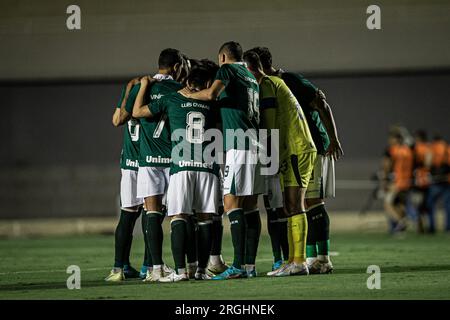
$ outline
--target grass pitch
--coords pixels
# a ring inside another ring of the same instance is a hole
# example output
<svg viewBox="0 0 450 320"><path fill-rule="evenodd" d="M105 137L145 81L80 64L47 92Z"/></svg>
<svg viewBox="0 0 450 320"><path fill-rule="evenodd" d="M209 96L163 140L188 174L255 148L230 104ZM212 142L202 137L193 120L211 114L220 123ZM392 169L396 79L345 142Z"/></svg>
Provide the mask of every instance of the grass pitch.
<svg viewBox="0 0 450 320"><path fill-rule="evenodd" d="M105 283L103 280L108 274L113 261L113 236L54 237L50 238L0 240L0 299L200 299L450 299L450 236L443 234L432 236L421 236L408 233L404 239L393 238L383 234L338 233L332 235L332 251L337 253L332 259L336 271L330 275L318 275L302 277L270 278L263 276L270 270L272 259L269 238L263 230L257 264L261 278L220 281L186 282L173 284L143 283L138 280L128 280L122 283ZM67 290L66 283L68 276L65 269L70 265L78 265L81 269L81 290ZM368 290L366 283L369 276L366 272L368 265L378 265L381 269L381 290ZM132 250L132 262L137 269L142 262L143 242L142 237L135 237ZM228 262L231 256L231 238L225 233L223 253ZM165 247L165 261L173 266L173 260L170 253L170 241L166 232Z"/></svg>

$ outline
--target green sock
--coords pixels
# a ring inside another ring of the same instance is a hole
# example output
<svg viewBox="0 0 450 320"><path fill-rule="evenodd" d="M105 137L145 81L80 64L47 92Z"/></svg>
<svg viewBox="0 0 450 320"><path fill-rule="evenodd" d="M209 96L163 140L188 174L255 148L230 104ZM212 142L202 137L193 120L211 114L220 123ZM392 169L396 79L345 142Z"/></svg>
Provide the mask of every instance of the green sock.
<svg viewBox="0 0 450 320"><path fill-rule="evenodd" d="M126 264L130 265L129 264L129 257L131 248L133 231L135 224L136 220L139 216L139 212L132 212L121 210L121 213L118 224L115 231L115 258L114 267L121 268Z"/></svg>
<svg viewBox="0 0 450 320"><path fill-rule="evenodd" d="M144 211L141 218L141 222L142 230L144 237L144 258L143 265L148 267L152 267L153 266L153 262L152 262L149 244L146 227L147 225L147 219L148 217L146 212Z"/></svg>
<svg viewBox="0 0 450 320"><path fill-rule="evenodd" d="M193 263L197 262L197 231L196 233L197 226L196 219L194 215L192 215L187 218L186 225L186 234L187 238L186 243L188 244L186 247L187 262L189 263Z"/></svg>
<svg viewBox="0 0 450 320"><path fill-rule="evenodd" d="M228 213L228 217L230 222L230 227L231 233L234 252L233 266L236 268L241 269L244 264L245 253L246 247L245 243L246 237L246 226L244 214L243 209L237 208L238 209L233 209Z"/></svg>
<svg viewBox="0 0 450 320"><path fill-rule="evenodd" d="M329 255L329 249L330 245L329 236L329 230L330 222L328 214L326 210L325 205L321 205L313 209L317 212L315 216L316 217L315 221L316 225L316 235L315 239L317 244L318 250L318 255Z"/></svg>
<svg viewBox="0 0 450 320"><path fill-rule="evenodd" d="M316 225L314 220L313 222L314 209L311 209L311 210L307 212L308 230L307 236L306 253L306 257L309 258L317 257L316 235L316 229L315 231Z"/></svg>
<svg viewBox="0 0 450 320"><path fill-rule="evenodd" d="M329 255L330 241L331 240L327 240L323 241L318 241L317 244L317 254L320 255L324 255L328 256Z"/></svg>
<svg viewBox="0 0 450 320"><path fill-rule="evenodd" d="M147 216L146 220L147 220L146 230L147 242L150 250L151 258L153 265L163 265L162 253L163 237L163 232L161 224L163 220L164 216L161 212L153 211L147 211Z"/></svg>
<svg viewBox="0 0 450 320"><path fill-rule="evenodd" d="M178 219L171 222L171 247L175 265L175 270L186 268L185 258L186 232L186 221L183 219Z"/></svg>
<svg viewBox="0 0 450 320"><path fill-rule="evenodd" d="M261 221L258 208L257 209L244 213L246 222L246 247L245 264L254 265L256 260L257 253L261 231Z"/></svg>
<svg viewBox="0 0 450 320"><path fill-rule="evenodd" d="M278 222L278 216L276 210L271 208L266 208L267 216L267 227L271 242L273 256L274 258L274 262L282 260L281 245L281 223Z"/></svg>
<svg viewBox="0 0 450 320"><path fill-rule="evenodd" d="M222 216L218 216L214 215L213 217L212 232L212 236L211 255L219 255L221 254L222 244L223 231Z"/></svg>
<svg viewBox="0 0 450 320"><path fill-rule="evenodd" d="M208 263L209 257L211 251L212 237L212 227L213 223L212 220L198 222L198 267L202 268L206 268Z"/></svg>
<svg viewBox="0 0 450 320"><path fill-rule="evenodd" d="M317 257L317 248L316 244L312 245L311 244L307 244L306 247L306 257L309 258L313 258Z"/></svg>

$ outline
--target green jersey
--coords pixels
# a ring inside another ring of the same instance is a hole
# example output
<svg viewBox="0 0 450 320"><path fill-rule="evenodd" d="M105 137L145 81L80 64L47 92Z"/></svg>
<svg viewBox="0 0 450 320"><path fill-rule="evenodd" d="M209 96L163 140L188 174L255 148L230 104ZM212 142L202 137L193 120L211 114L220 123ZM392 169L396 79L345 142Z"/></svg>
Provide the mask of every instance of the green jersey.
<svg viewBox="0 0 450 320"><path fill-rule="evenodd" d="M292 92L300 104L305 114L312 137L317 149L318 153L324 155L330 143L329 137L320 117L319 112L311 107L310 104L316 97L317 88L308 80L299 74L288 72L281 72L281 77Z"/></svg>
<svg viewBox="0 0 450 320"><path fill-rule="evenodd" d="M245 132L250 129L259 130L259 87L255 78L247 69L244 63L223 64L218 71L216 76L216 80L220 80L225 86L219 97L220 111L224 136L224 146L226 151L231 149L248 150L248 141L243 143L242 139L233 139L228 142L227 135L227 129L237 130L240 129Z"/></svg>
<svg viewBox="0 0 450 320"><path fill-rule="evenodd" d="M140 147L139 166L146 167L169 167L171 160L171 144L170 133L167 121L167 115L161 112L157 117L140 119L141 128ZM145 100L145 104L153 103L161 99L164 95L175 92L183 87L181 84L169 78L165 78L159 77L161 80L152 85L146 94Z"/></svg>
<svg viewBox="0 0 450 320"><path fill-rule="evenodd" d="M172 140L173 153L170 174L172 174L182 171L200 171L213 173L217 175L219 167L213 159L205 159L205 150L211 142L203 140L205 131L215 127L215 119L213 102L207 102L188 98L176 92L165 96L149 105L152 115L159 117L163 114L167 114Z"/></svg>
<svg viewBox="0 0 450 320"><path fill-rule="evenodd" d="M137 171L138 169L139 147L140 144L139 139L140 127L139 122L135 119L131 118L124 126L123 146L122 147L120 162L120 168L125 169ZM131 115L134 102L136 96L130 94L126 102L125 109ZM123 88L121 97L117 108L121 109L120 108L124 98L125 92Z"/></svg>

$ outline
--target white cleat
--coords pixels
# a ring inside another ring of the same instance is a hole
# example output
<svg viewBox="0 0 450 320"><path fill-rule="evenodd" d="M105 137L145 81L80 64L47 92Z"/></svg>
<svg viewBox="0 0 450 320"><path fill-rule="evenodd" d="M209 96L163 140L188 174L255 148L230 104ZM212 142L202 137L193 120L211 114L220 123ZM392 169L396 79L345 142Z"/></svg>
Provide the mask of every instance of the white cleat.
<svg viewBox="0 0 450 320"><path fill-rule="evenodd" d="M164 283L169 283L183 281L188 281L189 279L187 273L184 273L179 275L174 272L165 277L160 278L159 281L159 282Z"/></svg>
<svg viewBox="0 0 450 320"><path fill-rule="evenodd" d="M167 265L165 263L162 267L163 275L165 277L175 272L176 271Z"/></svg>
<svg viewBox="0 0 450 320"><path fill-rule="evenodd" d="M308 266L310 274L328 274L333 272L333 266L331 262L331 261L324 262L317 259L316 259L309 265Z"/></svg>
<svg viewBox="0 0 450 320"><path fill-rule="evenodd" d="M208 273L211 274L217 275L222 273L226 270L227 270L229 266L225 263L222 256L220 254L219 262L217 263L212 263L211 260L212 260L211 258L209 262L207 268Z"/></svg>
<svg viewBox="0 0 450 320"><path fill-rule="evenodd" d="M284 272L286 268L290 265L289 263L285 263L281 265L281 267L275 270L268 272L267 275L268 276L270 277L275 276L279 273L282 272Z"/></svg>
<svg viewBox="0 0 450 320"><path fill-rule="evenodd" d="M209 274L204 273L196 272L194 278L196 280L211 280L211 276L207 275Z"/></svg>
<svg viewBox="0 0 450 320"><path fill-rule="evenodd" d="M279 277L297 275L308 275L309 273L308 267L307 267L306 263L299 264L295 263L289 263L285 269L279 272L274 276Z"/></svg>

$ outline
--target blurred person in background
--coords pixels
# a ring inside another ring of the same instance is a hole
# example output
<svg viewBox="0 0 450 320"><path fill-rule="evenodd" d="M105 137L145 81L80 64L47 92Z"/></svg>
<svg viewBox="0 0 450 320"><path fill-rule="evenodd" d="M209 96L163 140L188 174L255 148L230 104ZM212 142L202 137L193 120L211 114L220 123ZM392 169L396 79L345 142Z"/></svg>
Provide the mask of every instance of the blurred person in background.
<svg viewBox="0 0 450 320"><path fill-rule="evenodd" d="M450 153L450 147L444 139L436 135L431 143L431 159L429 162L429 169L431 173L432 180L427 199L427 205L429 212L429 230L432 234L436 231L435 220L436 203L441 199L443 200L446 214L446 218L445 231L450 231L450 187L449 183L450 177L449 171Z"/></svg>
<svg viewBox="0 0 450 320"><path fill-rule="evenodd" d="M392 233L397 233L406 230L406 209L409 204L409 191L412 185L413 163L413 153L411 149L405 142L403 135L396 130L391 130L388 140L388 147L384 155L382 163L383 172L382 176L383 184L383 188L385 191L385 202L384 200L385 209L389 216L390 222L390 228Z"/></svg>
<svg viewBox="0 0 450 320"><path fill-rule="evenodd" d="M431 160L431 147L428 141L427 133L423 130L417 130L414 135L414 144L412 148L414 157L413 186L410 197L413 210L415 210L417 218L417 227L419 233L425 233L425 228L423 218L428 215L427 205L427 201L431 179L430 169L429 168Z"/></svg>

